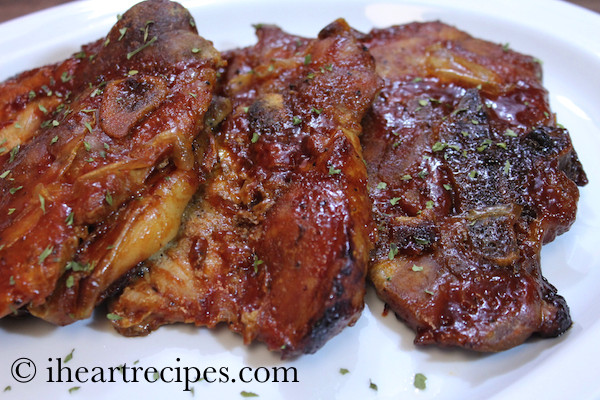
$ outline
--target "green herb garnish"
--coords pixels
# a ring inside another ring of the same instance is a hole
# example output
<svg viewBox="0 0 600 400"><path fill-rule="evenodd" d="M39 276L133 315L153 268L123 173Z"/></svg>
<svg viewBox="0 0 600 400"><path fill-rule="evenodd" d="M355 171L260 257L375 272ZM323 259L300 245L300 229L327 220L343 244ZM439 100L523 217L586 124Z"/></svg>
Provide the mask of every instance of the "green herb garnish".
<svg viewBox="0 0 600 400"><path fill-rule="evenodd" d="M108 191L106 191L105 197L106 203L110 206L114 205L113 204L113 199L111 193Z"/></svg>
<svg viewBox="0 0 600 400"><path fill-rule="evenodd" d="M76 386L72 387L69 389L68 390L70 394L79 390L80 388L79 386Z"/></svg>
<svg viewBox="0 0 600 400"><path fill-rule="evenodd" d="M432 147L432 151L434 152L438 152L444 150L447 146L447 144L442 142L436 142Z"/></svg>
<svg viewBox="0 0 600 400"><path fill-rule="evenodd" d="M413 383L414 387L420 390L425 390L426 388L426 381L427 379L425 375L421 373L417 373L414 377L414 381Z"/></svg>
<svg viewBox="0 0 600 400"><path fill-rule="evenodd" d="M143 45L132 51L127 54L126 58L129 60L138 53L145 49L147 47L153 44L157 40L157 36L155 36L147 42L143 44Z"/></svg>
<svg viewBox="0 0 600 400"><path fill-rule="evenodd" d="M112 321L117 321L122 319L124 318L116 314L112 313L109 313L106 315L107 319L108 319Z"/></svg>
<svg viewBox="0 0 600 400"><path fill-rule="evenodd" d="M370 380L369 381L369 388L375 391L378 391L378 386Z"/></svg>
<svg viewBox="0 0 600 400"><path fill-rule="evenodd" d="M507 160L504 165L503 172L506 176L507 175L510 173L511 169L511 165L509 161Z"/></svg>
<svg viewBox="0 0 600 400"><path fill-rule="evenodd" d="M388 258L389 260L393 260L398 253L399 250L396 244L393 243L390 245L390 249L388 254Z"/></svg>
<svg viewBox="0 0 600 400"><path fill-rule="evenodd" d="M425 239L417 237L414 237L415 242L420 245L428 245L430 244L430 240L429 239Z"/></svg>
<svg viewBox="0 0 600 400"><path fill-rule="evenodd" d="M9 159L9 163L14 161L14 160L20 149L20 145L17 145L11 149Z"/></svg>
<svg viewBox="0 0 600 400"><path fill-rule="evenodd" d="M477 147L477 151L480 152L482 152L489 147L492 143L492 141L488 138L489 139L485 139L479 147Z"/></svg>
<svg viewBox="0 0 600 400"><path fill-rule="evenodd" d="M264 261L259 259L256 255L254 255L253 266L253 267L255 274L258 273L258 267L263 264L264 264Z"/></svg>
<svg viewBox="0 0 600 400"><path fill-rule="evenodd" d="M73 348L70 353L66 356L65 357L63 362L66 363L70 361L73 357L73 354L75 349Z"/></svg>
<svg viewBox="0 0 600 400"><path fill-rule="evenodd" d="M39 256L39 263L42 264L48 256L52 253L53 249L53 246L49 246L45 248Z"/></svg>
<svg viewBox="0 0 600 400"><path fill-rule="evenodd" d="M337 169L333 166L330 166L328 171L329 175L341 174L341 169Z"/></svg>
<svg viewBox="0 0 600 400"><path fill-rule="evenodd" d="M73 212L70 212L67 217L65 221L67 226L69 226L73 224L74 214Z"/></svg>
<svg viewBox="0 0 600 400"><path fill-rule="evenodd" d="M45 215L46 212L45 205L45 198L40 194L38 194L38 196L40 203L40 207Z"/></svg>

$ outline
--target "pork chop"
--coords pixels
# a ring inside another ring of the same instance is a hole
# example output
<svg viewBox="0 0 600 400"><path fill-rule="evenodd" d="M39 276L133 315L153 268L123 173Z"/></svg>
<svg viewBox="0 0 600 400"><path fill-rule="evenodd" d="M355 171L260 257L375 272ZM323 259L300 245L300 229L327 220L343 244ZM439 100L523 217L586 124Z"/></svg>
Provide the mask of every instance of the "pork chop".
<svg viewBox="0 0 600 400"><path fill-rule="evenodd" d="M587 182L567 131L559 125L549 107L547 92L542 85L540 61L500 45L477 39L443 23L431 21L375 30L360 39L375 58L378 72L385 82L365 120L362 141L369 177L369 189L379 238L372 254L369 276L378 294L398 316L417 332L415 343L458 346L478 351L499 351L518 345L533 335L552 337L562 334L572 323L566 301L542 275L540 267L541 246L569 229L575 218L579 194L577 186Z"/></svg>
<svg viewBox="0 0 600 400"><path fill-rule="evenodd" d="M227 53L228 67L222 74L221 97L210 115L222 116L230 112L214 132L214 138L203 150L205 165L214 165L212 174L187 208L178 237L144 264L143 276L132 283L110 307L116 329L126 335L143 335L163 324L183 322L212 327L225 322L234 331L241 333L246 343L258 340L287 357L314 352L340 330L356 321L363 307L367 261L370 248L369 227L371 218L365 167L358 137L361 131L360 122L379 86L371 55L356 41L348 24L340 20L326 27L315 40L288 34L273 26L259 26L257 45Z"/></svg>
<svg viewBox="0 0 600 400"><path fill-rule="evenodd" d="M164 0L153 0L136 5L123 15L105 38L87 46L65 62L23 73L0 85L0 135L4 145L0 157L0 216L0 317L27 305L32 314L58 324L65 324L89 316L107 288L138 263L154 253L176 234L184 208L200 183L191 144L202 128L203 117L210 103L221 58L210 43L198 36L192 17L181 5Z"/></svg>

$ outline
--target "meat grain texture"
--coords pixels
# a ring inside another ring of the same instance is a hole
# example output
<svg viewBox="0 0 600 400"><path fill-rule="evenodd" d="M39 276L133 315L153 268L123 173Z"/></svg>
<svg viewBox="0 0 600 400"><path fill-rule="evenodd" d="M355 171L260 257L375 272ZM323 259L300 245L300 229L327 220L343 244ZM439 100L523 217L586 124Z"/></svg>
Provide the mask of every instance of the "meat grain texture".
<svg viewBox="0 0 600 400"><path fill-rule="evenodd" d="M222 72L219 97L214 103L206 125L214 129L201 149L203 164L211 175L186 209L182 226L176 239L145 263L143 276L132 283L111 306L110 311L120 318L113 323L120 332L129 335L145 334L163 324L181 322L210 326L225 322L233 331L241 333L247 343L257 339L287 357L314 352L340 330L356 321L363 307L368 256L371 245L369 236L371 219L366 170L358 137L361 132L361 120L379 87L372 57L357 41L347 24L340 19L322 30L317 39L306 39L288 34L273 26L260 26L257 45L227 53L228 68Z"/></svg>
<svg viewBox="0 0 600 400"><path fill-rule="evenodd" d="M572 325L566 301L542 275L540 267L540 247L569 229L575 218L579 194L577 185L584 185L587 180L566 130L557 124L548 104L547 93L542 84L541 67L538 61L502 46L477 39L442 22L408 24L374 31L360 38L376 59L377 71L386 81L364 122L365 130L362 140L369 176L369 187L378 234L376 248L372 254L369 276L379 295L397 315L417 332L415 343L462 347L478 351L499 351L518 345L533 335L549 337L560 335Z"/></svg>
<svg viewBox="0 0 600 400"><path fill-rule="evenodd" d="M199 184L199 171L196 167L192 144L201 129L203 117L211 101L221 57L209 42L198 36L191 16L181 5L162 0L153 0L135 6L123 15L105 38L89 45L62 63L24 72L0 85L0 139L3 145L0 155L0 193L0 316L15 313L24 305L34 315L61 325L88 317L110 287L131 269L165 245L177 232L183 210Z"/></svg>
<svg viewBox="0 0 600 400"><path fill-rule="evenodd" d="M562 334L572 324L566 302L540 273L540 247L568 230L575 218L580 186L588 182L566 130L557 123L542 85L540 64L533 58L471 36L441 22L415 23L360 34L341 19L324 28L316 39L299 38L271 25L258 26L258 44L220 54L198 35L192 17L181 5L164 0L149 0L127 11L104 39L88 45L64 62L25 72L0 84L0 243L0 317L24 310L61 326L89 316L96 306L107 299L115 328L126 336L144 335L164 324L182 322L211 327L224 322L248 343L258 339L287 358L314 351L361 316L367 274L382 300L417 332L415 343L462 347L478 351L499 351L518 345L533 335L552 337Z"/></svg>

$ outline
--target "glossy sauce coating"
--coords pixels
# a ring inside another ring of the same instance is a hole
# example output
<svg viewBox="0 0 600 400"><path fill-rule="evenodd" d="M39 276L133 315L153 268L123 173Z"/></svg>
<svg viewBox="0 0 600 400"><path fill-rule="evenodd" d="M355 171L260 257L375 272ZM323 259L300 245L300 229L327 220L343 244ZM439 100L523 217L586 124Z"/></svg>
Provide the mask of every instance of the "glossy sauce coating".
<svg viewBox="0 0 600 400"><path fill-rule="evenodd" d="M370 205L367 193L366 169L362 159L358 136L361 131L360 122L379 86L372 58L356 41L346 23L340 20L325 28L315 41L290 35L273 26L257 28L258 42L255 46L227 53L228 67L223 73L221 87L223 99L215 103L214 115L226 115L204 152L204 165L214 163L212 175L188 207L177 239L146 263L144 276L131 284L111 306L111 311L123 318L113 322L120 332L129 335L145 334L163 324L181 321L210 326L225 322L248 342L258 340L287 357L316 351L331 337L358 318L363 307L367 260L370 247Z"/></svg>
<svg viewBox="0 0 600 400"><path fill-rule="evenodd" d="M369 174L369 188L377 230L377 243L372 255L369 276L381 298L417 332L416 343L463 347L478 351L499 351L518 345L532 335L557 336L571 325L567 303L541 275L539 253L542 245L567 230L574 221L579 197L577 186L588 182L565 130L558 126L548 104L547 93L541 82L541 67L536 60L499 45L474 38L450 26L438 22L409 24L373 31L361 39L376 59L377 70L386 82L364 121L365 132L362 141Z"/></svg>
<svg viewBox="0 0 600 400"><path fill-rule="evenodd" d="M0 182L0 222L0 317L28 304L33 314L61 325L88 317L106 289L123 274L157 250L175 234L183 208L199 184L191 145L201 128L202 119L212 97L220 57L208 42L198 36L189 13L177 4L161 0L154 0L136 5L121 18L104 39L87 46L65 62L24 73L2 84L0 112L3 124L0 133L9 147L0 157L3 178Z"/></svg>

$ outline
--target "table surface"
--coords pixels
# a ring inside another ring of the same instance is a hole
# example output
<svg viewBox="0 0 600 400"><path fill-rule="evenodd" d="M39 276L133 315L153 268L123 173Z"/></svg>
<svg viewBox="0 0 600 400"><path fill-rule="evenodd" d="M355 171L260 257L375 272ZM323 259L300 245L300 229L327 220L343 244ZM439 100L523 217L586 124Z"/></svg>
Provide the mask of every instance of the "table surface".
<svg viewBox="0 0 600 400"><path fill-rule="evenodd" d="M57 5L70 2L75 0L0 0L0 22L6 21L30 13ZM564 0L570 2L600 13L600 0Z"/></svg>

